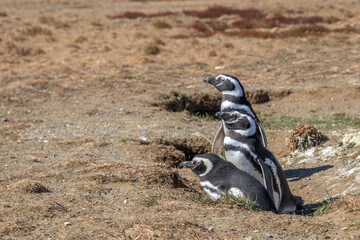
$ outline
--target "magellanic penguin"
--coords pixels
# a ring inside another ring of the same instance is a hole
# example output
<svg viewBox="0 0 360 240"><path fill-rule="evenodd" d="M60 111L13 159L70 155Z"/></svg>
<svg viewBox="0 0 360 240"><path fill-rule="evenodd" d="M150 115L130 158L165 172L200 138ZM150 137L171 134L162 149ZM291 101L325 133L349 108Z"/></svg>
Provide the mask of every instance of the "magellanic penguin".
<svg viewBox="0 0 360 240"><path fill-rule="evenodd" d="M257 204L262 209L266 211L271 211L275 213L278 213L269 192L264 187L264 186L253 177L245 172L240 170L230 162L223 160L219 156L212 154L203 154L195 156L192 161L182 162L179 166L189 168L200 177L200 183L205 192L210 196L212 200L216 200L227 194L237 198L246 197Z"/></svg>
<svg viewBox="0 0 360 240"><path fill-rule="evenodd" d="M222 93L222 100L220 110L222 112L229 112L239 110L245 111L249 114L255 119L256 125L256 132L259 137L262 141L263 146L267 147L267 141L264 129L260 121L256 115L249 101L247 100L244 89L239 80L235 77L223 74L221 74L216 77L209 76L203 77L203 81L212 85L218 90ZM226 130L223 123L222 123L214 139L212 150L214 154L220 155Z"/></svg>
<svg viewBox="0 0 360 240"><path fill-rule="evenodd" d="M288 183L281 166L273 154L266 148L262 144L256 133L256 123L253 117L245 111L234 111L230 113L219 112L215 115L225 121L224 124L227 129L224 140L224 147L227 160L233 163L235 166L251 175L261 182L272 195L277 210L281 213L290 213L302 207L302 198L293 195L289 187Z"/></svg>

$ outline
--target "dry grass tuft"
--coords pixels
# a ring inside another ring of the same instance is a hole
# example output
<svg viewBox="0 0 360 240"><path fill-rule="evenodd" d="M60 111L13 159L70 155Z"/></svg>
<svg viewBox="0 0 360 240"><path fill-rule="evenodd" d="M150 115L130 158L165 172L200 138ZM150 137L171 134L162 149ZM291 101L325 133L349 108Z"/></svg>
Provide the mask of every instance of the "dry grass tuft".
<svg viewBox="0 0 360 240"><path fill-rule="evenodd" d="M156 55L160 53L160 50L158 46L151 44L149 45L147 45L144 50L145 53L149 55Z"/></svg>
<svg viewBox="0 0 360 240"><path fill-rule="evenodd" d="M300 150L300 151L304 151L310 148L321 144L327 140L327 137L317 130L313 125L309 124L301 124L292 131L288 144L289 147L291 151Z"/></svg>

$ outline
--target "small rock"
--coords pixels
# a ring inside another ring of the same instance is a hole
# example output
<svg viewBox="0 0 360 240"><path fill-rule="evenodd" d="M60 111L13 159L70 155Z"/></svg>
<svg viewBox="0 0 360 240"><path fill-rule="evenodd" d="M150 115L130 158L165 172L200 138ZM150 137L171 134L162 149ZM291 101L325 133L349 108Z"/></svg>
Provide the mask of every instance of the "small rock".
<svg viewBox="0 0 360 240"><path fill-rule="evenodd" d="M3 118L2 121L4 122L8 122L10 121L6 118Z"/></svg>
<svg viewBox="0 0 360 240"><path fill-rule="evenodd" d="M250 236L248 237L246 237L245 240L250 240L254 239Z"/></svg>
<svg viewBox="0 0 360 240"><path fill-rule="evenodd" d="M69 222L64 222L64 226L67 226L72 224Z"/></svg>
<svg viewBox="0 0 360 240"><path fill-rule="evenodd" d="M266 233L265 236L269 238L270 238L274 237L269 233Z"/></svg>
<svg viewBox="0 0 360 240"><path fill-rule="evenodd" d="M259 233L261 231L257 229L252 232L256 233Z"/></svg>
<svg viewBox="0 0 360 240"><path fill-rule="evenodd" d="M148 139L144 136L140 136L139 139L140 137L140 144L144 145L148 145L149 143Z"/></svg>

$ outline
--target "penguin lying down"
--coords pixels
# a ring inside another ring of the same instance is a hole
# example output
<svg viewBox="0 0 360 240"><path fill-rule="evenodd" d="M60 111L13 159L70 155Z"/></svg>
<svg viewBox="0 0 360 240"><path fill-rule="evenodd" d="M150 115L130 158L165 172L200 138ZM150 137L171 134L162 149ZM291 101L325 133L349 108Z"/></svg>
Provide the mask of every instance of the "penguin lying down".
<svg viewBox="0 0 360 240"><path fill-rule="evenodd" d="M184 167L191 168L194 173L200 176L200 183L205 192L210 196L212 200L216 200L220 198L225 194L227 194L237 198L246 197L257 204L262 209L266 211L271 211L278 214L278 212L269 193L261 183L249 174L239 169L233 164L220 158L220 157L214 154L201 154L194 157L192 161L188 161L180 163L180 167Z"/></svg>

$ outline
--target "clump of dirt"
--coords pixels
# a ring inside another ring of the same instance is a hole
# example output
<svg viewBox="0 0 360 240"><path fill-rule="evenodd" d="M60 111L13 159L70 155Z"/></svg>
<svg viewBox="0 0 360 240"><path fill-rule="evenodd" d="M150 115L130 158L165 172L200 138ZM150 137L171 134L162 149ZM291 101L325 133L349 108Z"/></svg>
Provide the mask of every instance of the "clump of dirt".
<svg viewBox="0 0 360 240"><path fill-rule="evenodd" d="M264 103L270 101L269 95L268 92L261 89L260 89L253 92L249 92L247 95L247 99L253 104L259 104Z"/></svg>
<svg viewBox="0 0 360 240"><path fill-rule="evenodd" d="M27 193L39 193L50 192L49 189L38 182L28 179L24 179L10 185L9 188L9 189L13 189L21 191Z"/></svg>
<svg viewBox="0 0 360 240"><path fill-rule="evenodd" d="M304 151L312 147L319 145L328 140L329 139L320 132L311 124L301 124L292 131L291 134L288 144L290 151L301 150L299 151Z"/></svg>
<svg viewBox="0 0 360 240"><path fill-rule="evenodd" d="M164 109L171 112L180 112L185 110L193 114L208 115L214 116L216 112L220 110L221 99L221 95L213 95L206 93L195 93L191 96L187 96L177 92L173 91L167 95L163 95L160 100L160 101L153 103L153 106L159 106Z"/></svg>

